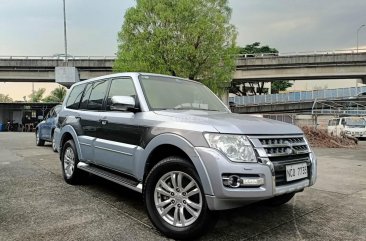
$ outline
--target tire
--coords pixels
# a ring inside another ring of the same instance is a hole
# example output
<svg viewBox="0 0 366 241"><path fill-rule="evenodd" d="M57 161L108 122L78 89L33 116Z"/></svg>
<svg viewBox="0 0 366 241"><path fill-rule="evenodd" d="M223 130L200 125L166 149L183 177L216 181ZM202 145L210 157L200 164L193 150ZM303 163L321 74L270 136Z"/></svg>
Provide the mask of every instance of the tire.
<svg viewBox="0 0 366 241"><path fill-rule="evenodd" d="M79 161L77 152L74 141L72 140L68 140L63 146L61 152L61 163L64 180L69 184L74 185L78 184L83 180L86 175L86 173L76 167Z"/></svg>
<svg viewBox="0 0 366 241"><path fill-rule="evenodd" d="M179 157L169 157L164 159L152 168L146 179L143 192L144 200L144 204L147 210L148 215L151 221L158 230L167 237L175 239L192 239L201 235L208 231L215 225L217 218L216 213L208 209L202 186L197 173L191 163Z"/></svg>
<svg viewBox="0 0 366 241"><path fill-rule="evenodd" d="M265 204L269 206L274 206L272 207L280 206L288 202L294 197L295 193L287 193L289 194L285 194L271 198L272 199L265 200Z"/></svg>
<svg viewBox="0 0 366 241"><path fill-rule="evenodd" d="M38 128L36 131L36 145L39 146L44 146L45 142L45 140L42 140L40 137L40 131Z"/></svg>
<svg viewBox="0 0 366 241"><path fill-rule="evenodd" d="M52 141L52 148L53 152L57 152L58 151L57 148L55 141L54 133L52 133L52 139L51 137Z"/></svg>

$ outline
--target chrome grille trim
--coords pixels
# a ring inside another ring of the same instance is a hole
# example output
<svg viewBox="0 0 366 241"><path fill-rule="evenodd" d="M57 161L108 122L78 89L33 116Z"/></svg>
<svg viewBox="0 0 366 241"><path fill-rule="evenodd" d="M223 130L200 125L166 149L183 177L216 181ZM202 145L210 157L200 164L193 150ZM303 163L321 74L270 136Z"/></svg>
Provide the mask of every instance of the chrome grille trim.
<svg viewBox="0 0 366 241"><path fill-rule="evenodd" d="M292 135L280 136L248 136L253 145L257 152L260 157L269 157L286 156L310 153L310 150L303 135Z"/></svg>

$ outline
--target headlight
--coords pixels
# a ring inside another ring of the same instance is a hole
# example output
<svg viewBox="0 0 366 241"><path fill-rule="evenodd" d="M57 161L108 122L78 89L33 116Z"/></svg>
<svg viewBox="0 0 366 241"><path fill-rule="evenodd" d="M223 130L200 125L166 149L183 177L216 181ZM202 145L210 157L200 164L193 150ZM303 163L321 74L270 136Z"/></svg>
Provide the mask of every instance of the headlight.
<svg viewBox="0 0 366 241"><path fill-rule="evenodd" d="M205 133L204 136L208 143L210 147L214 148L220 151L226 155L231 161L236 162L257 162L255 154L253 149L247 137L240 135L233 135L219 134Z"/></svg>

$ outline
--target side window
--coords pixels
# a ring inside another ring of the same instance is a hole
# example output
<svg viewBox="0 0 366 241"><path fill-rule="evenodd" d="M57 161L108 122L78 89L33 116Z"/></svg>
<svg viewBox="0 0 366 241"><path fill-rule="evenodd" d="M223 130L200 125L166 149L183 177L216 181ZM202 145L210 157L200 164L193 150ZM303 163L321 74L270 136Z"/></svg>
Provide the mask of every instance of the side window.
<svg viewBox="0 0 366 241"><path fill-rule="evenodd" d="M110 89L107 100L107 110L110 110L111 102L111 98L114 96L130 96L135 98L136 97L136 93L133 81L131 78L123 78L119 79L113 79L111 83Z"/></svg>
<svg viewBox="0 0 366 241"><path fill-rule="evenodd" d="M88 102L90 95L93 85L93 83L89 83L86 88L84 92L84 94L82 100L80 104L80 109L87 109Z"/></svg>
<svg viewBox="0 0 366 241"><path fill-rule="evenodd" d="M104 81L96 82L93 85L89 99L87 107L87 109L92 110L101 110L107 89L108 84L109 82L105 80Z"/></svg>
<svg viewBox="0 0 366 241"><path fill-rule="evenodd" d="M78 85L76 86L72 89L70 94L66 103L66 107L72 109L78 109L80 100L85 86L85 84L81 84L83 85Z"/></svg>

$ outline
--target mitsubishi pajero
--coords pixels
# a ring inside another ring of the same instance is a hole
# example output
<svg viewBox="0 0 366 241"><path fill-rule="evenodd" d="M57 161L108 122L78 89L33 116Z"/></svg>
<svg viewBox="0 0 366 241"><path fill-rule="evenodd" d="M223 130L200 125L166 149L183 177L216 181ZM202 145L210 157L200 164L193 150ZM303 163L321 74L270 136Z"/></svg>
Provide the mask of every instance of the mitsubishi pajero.
<svg viewBox="0 0 366 241"><path fill-rule="evenodd" d="M187 239L196 237L209 229L215 222L215 211L233 208L263 200L274 205L280 205L289 201L294 195L315 183L317 172L317 164L316 159L302 131L293 125L267 119L232 113L206 86L200 83L181 78L154 74L138 73L120 73L88 80L74 84L67 95L61 109L56 130L56 144L59 150L62 169L65 181L70 184L77 184L88 172L142 193L146 209L151 222L166 236L178 239Z"/></svg>

